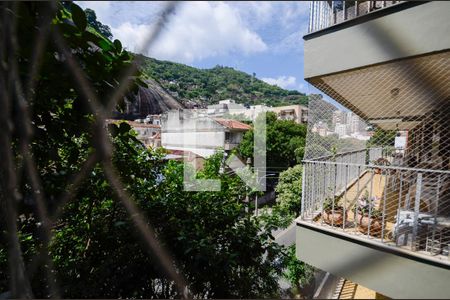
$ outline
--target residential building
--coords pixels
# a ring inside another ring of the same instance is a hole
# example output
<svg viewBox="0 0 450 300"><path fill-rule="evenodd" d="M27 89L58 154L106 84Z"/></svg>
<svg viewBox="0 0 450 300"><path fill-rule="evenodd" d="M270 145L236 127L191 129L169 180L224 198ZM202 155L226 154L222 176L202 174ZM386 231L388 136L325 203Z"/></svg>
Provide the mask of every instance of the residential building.
<svg viewBox="0 0 450 300"><path fill-rule="evenodd" d="M309 114L314 123L309 125L304 164L301 215L297 220L296 251L299 259L320 269L391 298L448 298L450 294L450 124L450 2L390 1L311 1L309 33L304 36L304 79L364 121L358 124L351 114L333 113L337 108L325 112L312 99L309 106ZM351 134L361 131L366 125L377 131L368 133L373 139L362 149L340 138L335 145L326 144L320 136L311 134L318 121L328 115L339 134L344 134L344 124L348 124Z"/></svg>
<svg viewBox="0 0 450 300"><path fill-rule="evenodd" d="M201 111L177 110L165 112L162 116L162 122L161 141L164 148L171 150L176 150L189 151L201 157L206 158L212 155L219 149L223 149L228 151L236 147L242 139L245 132L252 127L242 122L234 120L215 117L211 117Z"/></svg>
<svg viewBox="0 0 450 300"><path fill-rule="evenodd" d="M264 105L257 105L246 107L244 105L235 103L235 101L231 99L222 100L217 104L212 105L208 105L207 110L208 115L223 116L228 114L245 116L248 119L254 121L259 114L263 112L267 112L271 111L276 113L278 118L284 120L291 120L297 122L295 123L304 124L307 122L308 114L308 108L302 105L291 105L287 106L271 107Z"/></svg>
<svg viewBox="0 0 450 300"><path fill-rule="evenodd" d="M320 121L316 123L312 126L312 133L316 133L324 137L331 134L333 133L329 131L328 128L327 124L324 122Z"/></svg>
<svg viewBox="0 0 450 300"><path fill-rule="evenodd" d="M335 126L335 132L340 138L344 137L348 137L349 129L347 125L348 124L343 124L337 123Z"/></svg>
<svg viewBox="0 0 450 300"><path fill-rule="evenodd" d="M149 123L142 120L135 121L121 120L115 120L109 119L106 123L113 123L126 122L135 130L137 134L136 138L140 141L147 147L155 148L157 147L161 147L161 126L159 125ZM159 123L159 115L155 116L155 123Z"/></svg>
<svg viewBox="0 0 450 300"><path fill-rule="evenodd" d="M229 113L233 114L233 111L240 111L245 110L244 106L240 104L237 104L234 100L230 99L225 99L227 100L220 100L218 104L208 105L207 108L207 113L210 115L218 116L222 116Z"/></svg>
<svg viewBox="0 0 450 300"><path fill-rule="evenodd" d="M347 122L346 116L347 116L345 112L341 110L335 110L334 112L333 110L332 123L334 125L338 124L336 123L342 124L346 124Z"/></svg>
<svg viewBox="0 0 450 300"><path fill-rule="evenodd" d="M272 107L268 110L276 113L279 119L286 120L290 120L294 121L299 124L303 124L307 123L308 113L308 108L302 105L290 105L288 106Z"/></svg>
<svg viewBox="0 0 450 300"><path fill-rule="evenodd" d="M160 125L161 123L161 115L159 114L155 114L151 115L147 115L147 116L143 121L144 123L156 125Z"/></svg>

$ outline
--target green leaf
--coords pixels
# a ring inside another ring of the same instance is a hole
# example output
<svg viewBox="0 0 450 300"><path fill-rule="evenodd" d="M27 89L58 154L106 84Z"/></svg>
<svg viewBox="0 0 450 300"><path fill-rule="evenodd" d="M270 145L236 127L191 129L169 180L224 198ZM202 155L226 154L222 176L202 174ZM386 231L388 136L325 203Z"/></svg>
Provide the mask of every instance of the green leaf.
<svg viewBox="0 0 450 300"><path fill-rule="evenodd" d="M116 49L116 52L119 53L122 51L122 45L120 41L116 39L115 39L113 43Z"/></svg>
<svg viewBox="0 0 450 300"><path fill-rule="evenodd" d="M101 39L98 42L98 46L100 46L101 47L103 51L108 51L112 49L112 47L111 43L106 41L107 40Z"/></svg>
<svg viewBox="0 0 450 300"><path fill-rule="evenodd" d="M85 30L87 26L87 21L85 13L79 6L73 3L71 5L72 18L75 24L78 28L81 31L85 31Z"/></svg>

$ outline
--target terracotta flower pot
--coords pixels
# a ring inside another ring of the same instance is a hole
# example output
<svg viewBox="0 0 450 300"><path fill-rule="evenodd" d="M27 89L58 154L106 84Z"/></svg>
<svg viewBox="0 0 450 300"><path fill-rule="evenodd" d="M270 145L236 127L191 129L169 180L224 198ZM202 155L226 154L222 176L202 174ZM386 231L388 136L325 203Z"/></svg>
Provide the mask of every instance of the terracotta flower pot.
<svg viewBox="0 0 450 300"><path fill-rule="evenodd" d="M380 218L374 217L369 218L367 214L362 215L358 211L356 214L357 227L360 232L364 234L367 234L369 229L369 220L370 222L370 230L369 235L374 236L381 236L382 226L382 221Z"/></svg>
<svg viewBox="0 0 450 300"><path fill-rule="evenodd" d="M344 215L344 212L342 208L335 208L333 214L332 210L324 210L322 214L324 222L330 225L337 226L341 226L346 220L347 222L347 211Z"/></svg>

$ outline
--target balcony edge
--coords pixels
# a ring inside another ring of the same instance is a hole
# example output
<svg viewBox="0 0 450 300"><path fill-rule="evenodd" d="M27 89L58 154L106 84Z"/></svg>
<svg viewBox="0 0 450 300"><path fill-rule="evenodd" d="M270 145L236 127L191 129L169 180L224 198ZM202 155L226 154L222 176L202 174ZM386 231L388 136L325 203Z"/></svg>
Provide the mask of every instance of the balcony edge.
<svg viewBox="0 0 450 300"><path fill-rule="evenodd" d="M428 2L430 1L407 1L391 6L362 15L355 18L344 21L333 25L326 28L315 31L304 35L303 38L305 41L327 34L331 33L353 26L378 18L391 14L395 13L399 11L414 7Z"/></svg>
<svg viewBox="0 0 450 300"><path fill-rule="evenodd" d="M411 252L407 250L396 247L391 246L375 241L346 233L347 232L341 232L337 230L333 230L314 224L310 222L301 220L301 216L295 220L297 226L303 227L314 231L323 234L331 236L337 238L342 239L346 241L351 242L376 250L382 251L399 256L405 258L411 259L420 263L423 263L445 269L450 270L450 261L445 261L441 259L434 258L423 254Z"/></svg>

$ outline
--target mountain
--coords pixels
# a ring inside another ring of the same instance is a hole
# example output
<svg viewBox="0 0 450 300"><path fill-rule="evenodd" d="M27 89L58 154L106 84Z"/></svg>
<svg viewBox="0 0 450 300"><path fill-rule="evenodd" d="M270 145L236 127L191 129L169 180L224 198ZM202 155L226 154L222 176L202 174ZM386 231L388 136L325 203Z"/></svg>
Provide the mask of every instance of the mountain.
<svg viewBox="0 0 450 300"><path fill-rule="evenodd" d="M195 106L204 107L209 104L213 104L225 99L233 99L238 103L251 105L260 104L265 104L271 106L276 106L296 104L300 104L307 105L308 99L306 95L294 90L286 90L270 84L256 78L256 74L251 75L234 69L230 67L219 66L209 69L200 69L188 66L183 64L159 60L142 56L144 63L142 67L142 72L146 75L160 84L163 89L167 91L178 101L188 108Z"/></svg>
<svg viewBox="0 0 450 300"><path fill-rule="evenodd" d="M306 105L309 99L306 95L294 90L287 90L271 85L256 78L255 72L251 75L234 69L230 67L219 66L209 69L200 69L177 63L159 60L139 55L145 61L141 69L147 87L140 87L138 94L134 96L133 101L127 101L125 113L116 112L117 117L130 118L144 117L149 114L159 114L171 109L199 107L205 107L209 104L214 104L221 100L232 98L238 103L251 105L260 104L275 106L298 104ZM103 42L115 47L110 39L111 35L110 28L98 21L94 11L86 8L85 13L89 27L89 31L103 38ZM70 12L72 7L70 3L62 2L65 9Z"/></svg>
<svg viewBox="0 0 450 300"><path fill-rule="evenodd" d="M181 109L185 107L155 81L147 78L143 80L148 87L139 87L138 93L131 99L126 99L126 108L125 113L116 115L117 117L129 119L143 118L150 114L160 114L172 109Z"/></svg>

